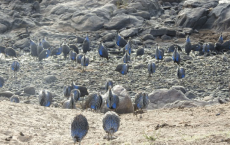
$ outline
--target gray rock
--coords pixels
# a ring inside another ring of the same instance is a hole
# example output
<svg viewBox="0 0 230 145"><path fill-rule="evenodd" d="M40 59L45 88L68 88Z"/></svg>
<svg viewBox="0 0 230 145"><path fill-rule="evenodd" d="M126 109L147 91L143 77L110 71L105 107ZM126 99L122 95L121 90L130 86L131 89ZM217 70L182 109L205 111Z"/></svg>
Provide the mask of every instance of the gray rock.
<svg viewBox="0 0 230 145"><path fill-rule="evenodd" d="M167 35L162 35L161 38L163 40L171 40L171 37Z"/></svg>
<svg viewBox="0 0 230 145"><path fill-rule="evenodd" d="M107 42L103 44L108 48L114 48L115 47L115 43L113 42Z"/></svg>
<svg viewBox="0 0 230 145"><path fill-rule="evenodd" d="M119 100L119 105L117 109L116 108L116 112L120 114L127 113L133 113L134 110L131 99L126 89L123 87L119 85L117 85L112 88L112 93L116 94L117 96L118 94ZM108 111L109 111L109 110L106 105L104 105L101 110L104 113ZM107 91L105 95L102 95L103 99L106 100L106 98L105 97L108 92Z"/></svg>
<svg viewBox="0 0 230 145"><path fill-rule="evenodd" d="M139 12L131 14L131 15L138 16L143 17L141 18L148 19L149 21L150 17L150 13L145 11L139 11Z"/></svg>
<svg viewBox="0 0 230 145"><path fill-rule="evenodd" d="M94 31L98 30L102 28L104 24L104 19L100 17L99 17L94 13L82 14L84 13L80 13L77 15L73 15L71 19L73 23L72 22L72 27L73 27L78 30L81 31Z"/></svg>
<svg viewBox="0 0 230 145"><path fill-rule="evenodd" d="M176 30L165 28L161 28L159 29L151 29L150 34L154 36L161 36L165 34L165 35L174 36L176 35Z"/></svg>
<svg viewBox="0 0 230 145"><path fill-rule="evenodd" d="M24 93L32 95L35 95L35 88L33 87L27 87L25 88L24 89Z"/></svg>
<svg viewBox="0 0 230 145"><path fill-rule="evenodd" d="M177 16L176 20L176 24L179 26L187 27L197 29L202 28L202 27L205 23L207 19L207 16L208 12L206 8L202 8L198 7L199 8L186 8L179 12L179 14Z"/></svg>
<svg viewBox="0 0 230 145"><path fill-rule="evenodd" d="M15 94L13 92L7 91L3 91L5 92L0 92L0 96L9 98L13 96Z"/></svg>
<svg viewBox="0 0 230 145"><path fill-rule="evenodd" d="M125 38L132 37L138 34L139 32L138 28L129 28L131 29L126 29L120 32L121 35Z"/></svg>
<svg viewBox="0 0 230 145"><path fill-rule="evenodd" d="M188 100L184 100L182 101L178 101L168 104L167 104L162 108L180 108L178 109L189 108L203 106L209 105L220 104L216 101L212 101L210 102L200 101Z"/></svg>
<svg viewBox="0 0 230 145"><path fill-rule="evenodd" d="M109 33L105 35L102 37L103 42L111 41L115 39L115 34L111 33Z"/></svg>
<svg viewBox="0 0 230 145"><path fill-rule="evenodd" d="M139 69L146 68L147 70L148 66L145 64L138 64L134 66L134 69Z"/></svg>
<svg viewBox="0 0 230 145"><path fill-rule="evenodd" d="M5 25L0 23L0 33L3 33L7 31L8 29L9 28Z"/></svg>
<svg viewBox="0 0 230 145"><path fill-rule="evenodd" d="M154 40L155 38L150 34L146 34L142 37L143 38L141 39L145 41L151 39L149 40Z"/></svg>
<svg viewBox="0 0 230 145"><path fill-rule="evenodd" d="M120 14L118 15L117 15L111 19L110 20L108 23L105 23L104 28L107 29L111 30L112 29L120 30L120 29L128 27L137 27L142 25L144 19L140 17L133 16L124 14Z"/></svg>
<svg viewBox="0 0 230 145"><path fill-rule="evenodd" d="M172 57L165 57L164 60L166 62L171 62L172 61Z"/></svg>
<svg viewBox="0 0 230 145"><path fill-rule="evenodd" d="M17 18L13 20L15 21L12 22L12 28L14 29L23 28L30 27L34 27L35 25L35 24L31 19L27 18L22 18L24 19L21 18Z"/></svg>
<svg viewBox="0 0 230 145"><path fill-rule="evenodd" d="M44 81L47 83L51 83L56 81L57 80L56 76L50 75L44 77Z"/></svg>
<svg viewBox="0 0 230 145"><path fill-rule="evenodd" d="M22 49L26 47L29 47L30 45L30 43L29 39L25 38L20 40L19 40L15 42L14 47L15 48L22 48Z"/></svg>
<svg viewBox="0 0 230 145"><path fill-rule="evenodd" d="M175 101L189 100L182 92L175 89L169 89L171 90L165 89L158 89L160 90L155 90L151 93L149 95L150 102L147 109L157 109L162 108L167 104L177 102Z"/></svg>
<svg viewBox="0 0 230 145"><path fill-rule="evenodd" d="M191 92L186 92L185 94L187 98L192 99L198 98L197 97L197 96Z"/></svg>
<svg viewBox="0 0 230 145"><path fill-rule="evenodd" d="M173 86L169 89L174 89L179 90L183 93L185 94L186 93L186 89L182 86Z"/></svg>
<svg viewBox="0 0 230 145"><path fill-rule="evenodd" d="M194 8L198 7L198 8L202 7L205 8L209 9L207 8L212 8L216 7L219 3L219 0L207 0L209 1L205 0L186 0L183 5L185 7L189 7L190 9L190 7Z"/></svg>

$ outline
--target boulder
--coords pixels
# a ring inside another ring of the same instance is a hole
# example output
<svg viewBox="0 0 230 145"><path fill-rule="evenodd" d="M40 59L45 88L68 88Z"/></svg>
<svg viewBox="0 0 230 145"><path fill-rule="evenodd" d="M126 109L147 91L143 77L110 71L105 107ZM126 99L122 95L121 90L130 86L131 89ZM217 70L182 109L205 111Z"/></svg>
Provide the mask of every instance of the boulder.
<svg viewBox="0 0 230 145"><path fill-rule="evenodd" d="M130 97L126 89L123 87L119 85L117 85L112 88L112 93L116 94L116 96L117 94L120 100L119 101L119 105L117 109L116 108L116 112L120 114L129 113L133 113L134 109L133 110L133 105ZM109 110L106 105L104 105L101 110L101 112L105 113L105 112L109 111ZM106 97L108 92L107 92L103 95L102 96L104 100L108 99Z"/></svg>
<svg viewBox="0 0 230 145"><path fill-rule="evenodd" d="M111 33L108 33L102 37L103 42L111 41L115 39L115 34Z"/></svg>
<svg viewBox="0 0 230 145"><path fill-rule="evenodd" d="M156 109L163 108L166 104L173 103L177 101L180 101L189 100L181 91L174 89L158 89L160 90L155 90L151 93L149 95L150 102L147 109Z"/></svg>
<svg viewBox="0 0 230 145"><path fill-rule="evenodd" d="M2 91L4 92L0 92L0 96L9 98L13 96L15 94L13 92L7 91Z"/></svg>
<svg viewBox="0 0 230 145"><path fill-rule="evenodd" d="M186 92L185 94L187 98L191 99L195 99L197 96L191 92Z"/></svg>
<svg viewBox="0 0 230 145"><path fill-rule="evenodd" d="M172 86L171 89L174 89L179 90L183 93L185 94L186 93L186 89L182 86Z"/></svg>
<svg viewBox="0 0 230 145"><path fill-rule="evenodd" d="M206 8L202 8L198 7L196 8L186 8L180 11L176 19L176 23L178 26L187 27L195 29L199 29L203 27L203 26L206 22L208 17L207 16L208 12Z"/></svg>
<svg viewBox="0 0 230 145"><path fill-rule="evenodd" d="M194 8L198 7L198 8L202 7L207 9L216 7L219 3L219 0L207 0L209 1L205 0L186 0L183 5L185 7L189 7L190 9L190 7Z"/></svg>
<svg viewBox="0 0 230 145"><path fill-rule="evenodd" d="M44 81L47 83L51 83L56 81L57 80L56 76L50 75L44 77Z"/></svg>
<svg viewBox="0 0 230 145"><path fill-rule="evenodd" d="M6 32L8 28L7 27L6 25L0 23L0 33L2 33Z"/></svg>
<svg viewBox="0 0 230 145"><path fill-rule="evenodd" d="M104 24L105 29L111 30L112 29L120 30L120 29L128 27L137 27L142 25L144 19L143 18L130 15L124 14L119 14L117 15L111 19L110 20L109 22Z"/></svg>
<svg viewBox="0 0 230 145"><path fill-rule="evenodd" d="M29 39L25 38L17 41L16 41L13 47L16 48L22 48L22 49L26 47L29 47L30 46L30 42Z"/></svg>
<svg viewBox="0 0 230 145"><path fill-rule="evenodd" d="M126 29L120 32L120 35L124 37L125 38L132 37L138 34L139 30L138 28L129 28L131 29Z"/></svg>
<svg viewBox="0 0 230 145"><path fill-rule="evenodd" d="M35 88L33 87L27 87L25 88L24 89L24 93L32 95L35 95Z"/></svg>
<svg viewBox="0 0 230 145"><path fill-rule="evenodd" d="M104 19L98 16L94 13L90 13L86 14L82 13L77 14L79 15L73 15L71 19L73 23L71 24L73 28L77 29L79 31L94 31L98 30L102 28L104 24Z"/></svg>
<svg viewBox="0 0 230 145"><path fill-rule="evenodd" d="M176 30L167 28L162 28L158 29L151 29L150 34L154 36L158 36L167 35L172 36L176 36Z"/></svg>

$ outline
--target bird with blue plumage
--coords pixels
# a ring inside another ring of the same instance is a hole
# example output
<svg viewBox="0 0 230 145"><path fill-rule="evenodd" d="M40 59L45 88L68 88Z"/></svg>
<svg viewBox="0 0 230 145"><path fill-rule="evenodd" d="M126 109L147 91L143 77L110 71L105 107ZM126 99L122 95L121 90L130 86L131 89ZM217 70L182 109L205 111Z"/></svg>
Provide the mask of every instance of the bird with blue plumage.
<svg viewBox="0 0 230 145"><path fill-rule="evenodd" d="M94 111L97 111L101 109L103 103L103 99L101 95L98 93L93 93L88 95L85 103L87 109L88 108L89 108Z"/></svg>
<svg viewBox="0 0 230 145"><path fill-rule="evenodd" d="M125 39L120 35L118 31L117 32L116 38L115 41L116 39L116 44L119 48L119 52L121 47L122 48L125 47L127 43Z"/></svg>
<svg viewBox="0 0 230 145"><path fill-rule="evenodd" d="M192 45L191 44L189 35L187 35L185 45L185 51L187 55L189 55L192 49Z"/></svg>
<svg viewBox="0 0 230 145"><path fill-rule="evenodd" d="M108 111L104 116L102 121L103 123L103 128L108 135L107 139L110 140L114 139L116 137L113 137L113 134L117 132L120 126L120 119L117 113L116 113L112 111Z"/></svg>
<svg viewBox="0 0 230 145"><path fill-rule="evenodd" d="M106 100L106 104L107 108L108 108L112 110L116 110L118 108L119 104L119 97L115 94L112 92L112 88L110 86L107 94L105 95L107 95L106 98L107 96Z"/></svg>
<svg viewBox="0 0 230 145"><path fill-rule="evenodd" d="M89 129L89 125L87 120L86 117L80 114L81 115L78 115L76 116L71 124L71 135L73 139L75 145L78 141L79 143L79 145L80 145L82 140L86 135L87 134Z"/></svg>
<svg viewBox="0 0 230 145"><path fill-rule="evenodd" d="M102 41L101 41L99 45L98 52L100 57L108 59L107 60L107 62L109 58L108 55L108 50L107 49L104 45Z"/></svg>
<svg viewBox="0 0 230 145"><path fill-rule="evenodd" d="M150 78L151 74L155 73L156 69L156 64L153 62L149 62L148 64L148 68L149 76Z"/></svg>
<svg viewBox="0 0 230 145"><path fill-rule="evenodd" d="M123 63L129 63L130 61L130 56L127 50L126 51L123 57Z"/></svg>
<svg viewBox="0 0 230 145"><path fill-rule="evenodd" d="M139 92L141 93L137 93L135 96L134 107L134 115L135 115L143 113L143 109L146 109L147 108L150 101L147 93L145 93ZM142 116L139 117L142 118Z"/></svg>
<svg viewBox="0 0 230 145"><path fill-rule="evenodd" d="M172 53L172 58L173 62L178 64L179 66L180 64L180 55L177 49L178 48L175 48L173 54Z"/></svg>
<svg viewBox="0 0 230 145"><path fill-rule="evenodd" d="M69 96L73 97L74 101L77 102L78 102L81 96L81 93L79 89L72 89L71 91L71 95Z"/></svg>
<svg viewBox="0 0 230 145"><path fill-rule="evenodd" d="M160 45L156 44L155 58L157 61L162 60L163 60L164 54L164 50L159 48L159 46Z"/></svg>
<svg viewBox="0 0 230 145"><path fill-rule="evenodd" d="M89 58L87 56L83 55L82 59L81 57L81 61L82 71L84 71L85 70L85 66L86 68L89 64Z"/></svg>
<svg viewBox="0 0 230 145"><path fill-rule="evenodd" d="M13 63L11 65L11 69L14 73L14 78L15 76L19 70L20 68L20 63L17 61L13 61Z"/></svg>
<svg viewBox="0 0 230 145"><path fill-rule="evenodd" d="M64 96L64 97L69 98L71 94L72 87L70 86L64 86L63 92Z"/></svg>
<svg viewBox="0 0 230 145"><path fill-rule="evenodd" d="M132 50L132 44L131 37L129 37L129 39L127 43L124 48L124 51L127 52L128 52L129 56L131 54Z"/></svg>
<svg viewBox="0 0 230 145"><path fill-rule="evenodd" d="M109 88L113 88L113 81L111 80L107 80L105 84L105 88L106 92L107 92Z"/></svg>
<svg viewBox="0 0 230 145"><path fill-rule="evenodd" d="M219 37L217 42L219 42L221 44L225 43L224 42L222 34L222 32Z"/></svg>
<svg viewBox="0 0 230 145"><path fill-rule="evenodd" d="M45 38L44 36L41 42L43 48L46 49L50 49L51 47L50 43L45 39Z"/></svg>

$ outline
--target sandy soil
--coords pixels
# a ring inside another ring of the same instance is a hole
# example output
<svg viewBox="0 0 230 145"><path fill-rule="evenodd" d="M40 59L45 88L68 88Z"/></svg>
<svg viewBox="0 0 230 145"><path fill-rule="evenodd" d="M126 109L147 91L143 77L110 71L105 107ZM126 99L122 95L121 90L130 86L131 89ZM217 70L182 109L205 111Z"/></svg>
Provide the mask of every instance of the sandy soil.
<svg viewBox="0 0 230 145"><path fill-rule="evenodd" d="M155 145L188 144L205 144L209 145L214 144L230 144L230 104L219 105L188 109L161 109L147 112L143 114L143 118L137 118L131 114L127 114L121 115L121 125L118 132L114 135L118 138L111 141L102 138L106 135L102 127L102 120L103 114L90 112L91 111L67 110L56 108L46 108L35 105L27 104L18 104L5 101L0 101L0 114L1 118L0 125L0 144L8 144L12 145L19 144L34 144L42 144L61 145L74 144L70 135L70 125L75 115L81 113L87 117L90 128L88 133L82 142L82 145L133 145L137 144L144 145L157 144Z"/></svg>

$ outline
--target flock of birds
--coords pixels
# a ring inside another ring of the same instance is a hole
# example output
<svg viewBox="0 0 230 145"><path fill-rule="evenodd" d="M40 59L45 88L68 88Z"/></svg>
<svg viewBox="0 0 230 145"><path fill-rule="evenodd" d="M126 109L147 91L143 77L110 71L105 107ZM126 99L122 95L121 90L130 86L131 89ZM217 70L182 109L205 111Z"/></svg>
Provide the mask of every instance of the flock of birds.
<svg viewBox="0 0 230 145"><path fill-rule="evenodd" d="M86 108L96 111L100 110L105 103L107 107L110 111L105 114L103 120L103 127L106 133L108 133L108 139L112 139L113 134L118 131L120 124L120 119L116 111L119 105L119 99L118 95L114 94L112 90L113 86L113 82L109 80L105 83L105 88L107 92L105 96L106 99L104 103L102 96L98 93L88 94L87 88L83 86L75 85L72 80L72 84L64 87L63 94L68 100L63 103L63 108L70 109L76 109L76 102L83 96L88 95L85 104ZM89 64L89 59L86 55L87 52L91 50L90 47L90 40L87 34L82 44L83 53L78 53L80 52L77 46L73 44L67 44L66 40L59 46L61 47L51 49L51 44L44 39L39 40L37 45L33 40L30 39L30 53L32 57L41 61L51 56L57 56L63 54L65 60L69 55L69 59L76 62L82 66L82 71L84 71ZM230 40L225 42L223 40L222 33L219 38L217 43L213 44L209 43L199 44L191 44L190 37L188 36L186 37L185 46L185 53L189 56L191 51L197 51L201 54L207 55L211 52L220 52L230 49ZM129 38L128 42L121 36L117 32L116 39L116 44L119 48L123 48L123 63L117 65L115 71L116 71L123 75L127 74L129 69L128 64L131 59L131 55L133 44L131 38ZM89 128L88 122L85 116L80 114L75 117L71 125L71 135L74 141L74 143L79 142L79 144L84 137L87 133ZM173 62L177 63L177 76L179 80L185 77L185 70L180 64L181 60L179 51L183 51L179 45L174 44L168 48L168 52L173 52L172 57ZM134 115L141 114L143 109L147 108L149 101L148 94L140 92L136 94L134 104ZM51 105L53 96L50 92L46 90L42 90L39 94L38 99L40 105L43 106L48 107ZM103 41L101 41L98 48L98 52L99 56L108 60L109 56L108 50L103 43ZM9 47L4 47L0 46L0 52L7 56L14 57L18 57L16 52L13 48ZM155 59L158 61L164 59L164 49L161 49L157 43L155 53ZM14 73L14 77L20 68L20 61L14 61L11 65L11 69ZM149 77L156 71L156 66L155 62L149 62L148 67ZM144 55L145 46L137 49L135 57ZM10 98L10 101L19 103L19 98L15 96ZM0 76L0 87L4 87L4 78Z"/></svg>

